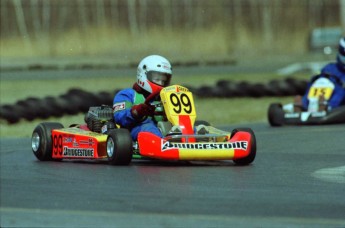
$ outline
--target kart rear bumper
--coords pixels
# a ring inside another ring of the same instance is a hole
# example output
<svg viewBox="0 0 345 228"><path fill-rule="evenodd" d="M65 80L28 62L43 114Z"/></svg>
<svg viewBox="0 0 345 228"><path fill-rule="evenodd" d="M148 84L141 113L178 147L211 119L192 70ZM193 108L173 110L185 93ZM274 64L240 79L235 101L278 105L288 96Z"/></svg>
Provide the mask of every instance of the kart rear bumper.
<svg viewBox="0 0 345 228"><path fill-rule="evenodd" d="M345 123L345 107L339 107L327 112L326 111L316 112L300 112L286 113L282 108L282 104L273 104L269 107L268 116L268 120L272 126L293 125L317 125L334 124L338 124Z"/></svg>

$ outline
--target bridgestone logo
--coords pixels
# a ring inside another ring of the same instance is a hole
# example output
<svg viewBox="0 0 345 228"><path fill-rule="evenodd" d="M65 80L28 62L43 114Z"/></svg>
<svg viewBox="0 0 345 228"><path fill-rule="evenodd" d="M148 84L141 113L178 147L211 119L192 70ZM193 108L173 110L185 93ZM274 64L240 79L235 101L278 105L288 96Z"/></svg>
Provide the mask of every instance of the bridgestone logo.
<svg viewBox="0 0 345 228"><path fill-rule="evenodd" d="M247 150L248 145L248 141L242 141L227 143L172 143L168 141L167 141L162 144L162 151L170 149L198 149L196 150L203 149L216 149L214 150L221 149L236 149Z"/></svg>
<svg viewBox="0 0 345 228"><path fill-rule="evenodd" d="M72 148L64 147L63 154L64 156L73 157L94 157L94 149L86 149L76 148Z"/></svg>

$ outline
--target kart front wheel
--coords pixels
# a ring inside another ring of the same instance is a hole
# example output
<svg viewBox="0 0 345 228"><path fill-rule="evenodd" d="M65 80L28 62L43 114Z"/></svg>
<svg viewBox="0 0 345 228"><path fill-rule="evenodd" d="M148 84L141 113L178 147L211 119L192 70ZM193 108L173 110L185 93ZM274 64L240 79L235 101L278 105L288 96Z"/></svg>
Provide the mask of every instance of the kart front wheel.
<svg viewBox="0 0 345 228"><path fill-rule="evenodd" d="M194 126L203 125L207 126L211 126L211 125L208 121L200 120L196 120L194 124Z"/></svg>
<svg viewBox="0 0 345 228"><path fill-rule="evenodd" d="M271 126L282 126L284 121L284 112L282 108L282 105L278 103L272 103L274 104L270 104L268 111L268 120Z"/></svg>
<svg viewBox="0 0 345 228"><path fill-rule="evenodd" d="M131 136L128 130L126 129L114 129L114 130L109 131L107 140L106 149L108 160L111 165L128 165L131 161L133 153L133 145Z"/></svg>
<svg viewBox="0 0 345 228"><path fill-rule="evenodd" d="M231 138L236 134L240 132L247 132L251 134L250 145L251 145L251 149L248 155L245 157L237 159L234 159L233 162L238 165L247 165L253 162L256 156L256 138L254 133L252 129L248 128L237 128L239 129L234 129L231 134Z"/></svg>
<svg viewBox="0 0 345 228"><path fill-rule="evenodd" d="M32 150L37 159L41 161L49 161L54 160L52 157L52 130L56 129L60 129L64 127L62 124L54 122L48 122L44 123L40 123L33 131L31 140Z"/></svg>

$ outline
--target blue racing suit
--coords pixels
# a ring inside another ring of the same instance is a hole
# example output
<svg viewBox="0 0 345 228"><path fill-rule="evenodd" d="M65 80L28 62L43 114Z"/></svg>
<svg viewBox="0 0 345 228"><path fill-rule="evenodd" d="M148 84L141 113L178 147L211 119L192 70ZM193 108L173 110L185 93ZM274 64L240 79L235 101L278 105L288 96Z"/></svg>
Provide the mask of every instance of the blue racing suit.
<svg viewBox="0 0 345 228"><path fill-rule="evenodd" d="M332 77L328 78L335 84L335 87L332 95L329 101L328 100L328 105L330 109L338 107L342 105L345 105L345 72L343 68L338 64L340 63L330 63L321 69L321 74L331 75L336 77ZM319 75L312 77L310 82L308 83L306 91L302 99L303 109L307 110L308 108L309 101L308 100L308 96L309 90L315 80Z"/></svg>
<svg viewBox="0 0 345 228"><path fill-rule="evenodd" d="M115 95L113 102L113 107L114 119L116 124L120 125L121 128L126 128L129 130L133 140L136 141L140 131L150 132L160 137L163 137L162 133L157 127L154 121L151 117L146 117L139 120L134 118L131 113L131 109L133 105L137 105L145 102L145 98L143 94L138 92L132 88L128 88L120 91Z"/></svg>

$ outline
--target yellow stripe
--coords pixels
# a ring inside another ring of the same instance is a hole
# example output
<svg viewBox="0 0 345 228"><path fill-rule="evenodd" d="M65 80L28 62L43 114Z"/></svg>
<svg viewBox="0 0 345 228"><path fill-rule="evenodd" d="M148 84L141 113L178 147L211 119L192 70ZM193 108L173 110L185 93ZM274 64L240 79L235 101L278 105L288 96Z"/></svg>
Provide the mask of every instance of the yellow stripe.
<svg viewBox="0 0 345 228"><path fill-rule="evenodd" d="M196 149L179 149L179 158L182 160L213 160L232 159L234 156L234 149L216 149L218 150L212 149L204 149L200 150Z"/></svg>

